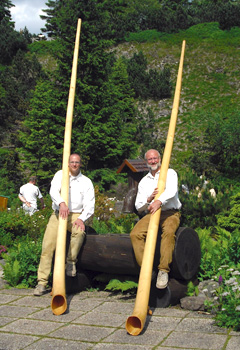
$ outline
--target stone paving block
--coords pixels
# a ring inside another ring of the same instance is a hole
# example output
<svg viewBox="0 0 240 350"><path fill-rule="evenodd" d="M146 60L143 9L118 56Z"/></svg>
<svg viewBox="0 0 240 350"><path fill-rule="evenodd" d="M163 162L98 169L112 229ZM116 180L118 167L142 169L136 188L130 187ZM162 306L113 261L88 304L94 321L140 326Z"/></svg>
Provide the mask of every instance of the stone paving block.
<svg viewBox="0 0 240 350"><path fill-rule="evenodd" d="M240 349L240 337L238 336L232 336L229 340L226 347L226 350L236 350Z"/></svg>
<svg viewBox="0 0 240 350"><path fill-rule="evenodd" d="M240 336L240 331L236 332L238 331L230 331L229 335L231 335Z"/></svg>
<svg viewBox="0 0 240 350"><path fill-rule="evenodd" d="M27 316L26 318L36 319L37 320L52 321L64 323L73 321L74 320L81 316L83 314L81 311L77 311L65 312L65 313L61 315L54 315L51 308L47 308L39 311L37 311Z"/></svg>
<svg viewBox="0 0 240 350"><path fill-rule="evenodd" d="M187 316L186 314L186 318L202 318L213 319L213 315L207 312L199 311L192 312L191 310Z"/></svg>
<svg viewBox="0 0 240 350"><path fill-rule="evenodd" d="M114 328L98 327L81 325L77 325L71 324L49 334L49 337L60 338L71 340L75 340L93 342L99 342L113 332Z"/></svg>
<svg viewBox="0 0 240 350"><path fill-rule="evenodd" d="M87 312L92 310L103 303L103 301L101 300L89 298L84 300L75 298L69 299L71 298L67 298L67 303L69 312L71 312L71 310L79 311L83 312Z"/></svg>
<svg viewBox="0 0 240 350"><path fill-rule="evenodd" d="M130 303L120 302L113 301L115 302L107 301L105 302L97 308L95 309L99 312L104 312L120 314L125 314L127 320L128 316L132 315L133 310L134 308L134 304Z"/></svg>
<svg viewBox="0 0 240 350"><path fill-rule="evenodd" d="M33 289L23 289L15 288L11 288L9 289L2 289L0 292L0 294L6 294L19 296L26 295L26 296L29 295L33 295Z"/></svg>
<svg viewBox="0 0 240 350"><path fill-rule="evenodd" d="M176 328L176 331L198 332L215 333L228 333L227 329L218 327L214 324L214 320L210 319L186 318L188 319L183 319L178 325Z"/></svg>
<svg viewBox="0 0 240 350"><path fill-rule="evenodd" d="M23 349L26 350L76 350L88 350L92 349L92 344L80 342L66 340L52 339L46 338L38 341Z"/></svg>
<svg viewBox="0 0 240 350"><path fill-rule="evenodd" d="M9 323L15 321L13 320L17 320L17 318L4 317L0 317L0 326L3 326ZM1 350L1 347L0 349Z"/></svg>
<svg viewBox="0 0 240 350"><path fill-rule="evenodd" d="M125 317L122 315L114 314L114 317L110 317L109 313L99 312L96 310L93 311L88 313L74 320L74 323L77 323L91 325L97 325L109 327L119 327L124 324L125 326Z"/></svg>
<svg viewBox="0 0 240 350"><path fill-rule="evenodd" d="M187 317L191 312L177 308L167 307L169 308L160 308L150 309L153 311L153 315L155 316L159 316L176 317L181 317L179 318Z"/></svg>
<svg viewBox="0 0 240 350"><path fill-rule="evenodd" d="M0 305L2 304L6 304L11 302L16 301L19 299L19 296L10 295L4 294L0 294Z"/></svg>
<svg viewBox="0 0 240 350"><path fill-rule="evenodd" d="M39 309L27 307L14 306L10 305L2 305L4 306L0 306L0 314L1 316L16 317L24 317L38 310Z"/></svg>
<svg viewBox="0 0 240 350"><path fill-rule="evenodd" d="M147 331L150 330L172 330L176 329L177 326L181 320L181 318L171 317L166 317L154 316L156 317L151 317L147 325Z"/></svg>
<svg viewBox="0 0 240 350"><path fill-rule="evenodd" d="M214 350L222 350L223 347L227 339L227 335L209 334L204 333L184 332L175 332L175 331L170 334L166 340L165 339L161 345L161 346L185 348L190 349L188 348Z"/></svg>
<svg viewBox="0 0 240 350"><path fill-rule="evenodd" d="M38 339L37 337L24 335L10 334L5 334L1 332L0 333L0 349L5 350L17 350L22 349L30 344L31 344Z"/></svg>
<svg viewBox="0 0 240 350"><path fill-rule="evenodd" d="M142 345L151 346L149 345L155 346L159 344L169 334L169 331L165 331L147 330L136 336L129 335L125 329L121 329L117 330L112 334L103 340L107 343L112 343L117 344L115 343L123 344L138 345L136 344Z"/></svg>
<svg viewBox="0 0 240 350"><path fill-rule="evenodd" d="M137 345L122 344L118 344L110 343L112 344L100 343L102 344L98 344L91 349L94 350L151 350L152 348L152 346L148 346L144 345L145 346Z"/></svg>
<svg viewBox="0 0 240 350"><path fill-rule="evenodd" d="M40 321L25 319L20 319L18 320L13 322L1 328L1 331L7 332L11 332L24 334L41 335L45 335L57 329L62 325L56 322Z"/></svg>
<svg viewBox="0 0 240 350"><path fill-rule="evenodd" d="M49 307L50 309L51 303L51 298L47 298L32 296L25 296L21 298L12 302L11 301L11 305L21 306L36 307L42 308L45 307Z"/></svg>
<svg viewBox="0 0 240 350"><path fill-rule="evenodd" d="M182 348L176 347L178 348L174 347L164 347L160 346L153 349L156 350L193 350L193 348L189 349L191 348L184 348L180 347ZM197 348L196 350L203 350L205 349L201 349Z"/></svg>

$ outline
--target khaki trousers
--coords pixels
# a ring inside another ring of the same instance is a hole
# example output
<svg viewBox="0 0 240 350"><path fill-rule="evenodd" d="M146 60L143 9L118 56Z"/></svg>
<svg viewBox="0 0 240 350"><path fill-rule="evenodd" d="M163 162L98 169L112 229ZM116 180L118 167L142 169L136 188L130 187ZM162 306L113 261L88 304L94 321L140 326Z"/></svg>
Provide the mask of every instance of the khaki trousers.
<svg viewBox="0 0 240 350"><path fill-rule="evenodd" d="M48 282L49 277L51 270L53 255L55 251L58 231L58 215L53 212L50 218L47 226L45 232L42 244L42 250L38 272L38 283L46 286ZM68 231L71 232L70 242L67 257L67 263L76 263L78 254L83 243L85 236L85 232L75 226L72 226L73 222L79 217L80 213L70 213L68 217L67 228Z"/></svg>
<svg viewBox="0 0 240 350"><path fill-rule="evenodd" d="M160 262L158 266L158 269L163 271L169 273L170 270L169 265L171 264L175 243L175 234L179 226L180 222L180 212L176 210L161 211L159 227L160 226L162 232L161 236L160 251ZM143 255L147 233L151 214L148 214L139 220L131 232L130 235L131 240L136 260L139 266L143 265L142 264Z"/></svg>

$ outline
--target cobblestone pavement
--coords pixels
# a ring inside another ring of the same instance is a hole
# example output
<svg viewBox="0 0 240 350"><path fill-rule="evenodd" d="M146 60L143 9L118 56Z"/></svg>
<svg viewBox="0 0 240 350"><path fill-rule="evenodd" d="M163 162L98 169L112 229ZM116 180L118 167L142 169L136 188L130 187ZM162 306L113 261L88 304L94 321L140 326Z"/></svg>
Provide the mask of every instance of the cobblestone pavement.
<svg viewBox="0 0 240 350"><path fill-rule="evenodd" d="M50 306L51 300L50 293L40 297L34 297L32 289L26 289L6 288L6 284L0 279L0 350L18 350L22 349L35 350L43 349L94 350L171 350L175 349L182 350L202 349L221 350L240 350L240 333L221 328L214 325L214 321L210 315L184 310L179 307L158 308L153 311L153 316L147 316L145 326L141 334L137 336L130 336L125 329L125 324L127 317L132 315L135 302L135 296L112 295L110 292L86 291L67 296L67 310L65 314L58 316L53 314Z"/></svg>

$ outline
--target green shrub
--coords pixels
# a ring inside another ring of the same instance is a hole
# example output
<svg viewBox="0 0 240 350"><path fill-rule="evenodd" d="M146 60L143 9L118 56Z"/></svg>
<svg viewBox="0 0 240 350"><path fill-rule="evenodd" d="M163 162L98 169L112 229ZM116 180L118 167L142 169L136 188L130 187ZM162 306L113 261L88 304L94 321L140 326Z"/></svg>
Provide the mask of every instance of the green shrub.
<svg viewBox="0 0 240 350"><path fill-rule="evenodd" d="M224 265L219 268L214 280L218 281L219 285L215 292L215 300L211 302L207 301L206 305L208 309L215 313L215 318L217 326L231 328L236 331L240 331L240 325L239 321L240 313L240 274L239 270L240 268L240 264L239 264L235 266Z"/></svg>
<svg viewBox="0 0 240 350"><path fill-rule="evenodd" d="M36 241L32 241L31 237L25 236L27 237L22 238L9 249L8 254L4 254L5 264L3 267L4 275L4 279L8 282L10 286L15 287L19 285L26 288L35 286L37 281L37 271L41 253L42 239L40 238Z"/></svg>

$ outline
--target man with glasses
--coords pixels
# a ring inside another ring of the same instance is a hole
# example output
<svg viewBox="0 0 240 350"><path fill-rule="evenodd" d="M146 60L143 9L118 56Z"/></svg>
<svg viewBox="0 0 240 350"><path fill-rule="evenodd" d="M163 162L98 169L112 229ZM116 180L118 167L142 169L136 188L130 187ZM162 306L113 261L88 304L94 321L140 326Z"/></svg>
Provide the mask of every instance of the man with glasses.
<svg viewBox="0 0 240 350"><path fill-rule="evenodd" d="M141 266L147 233L151 214L153 214L161 207L161 213L159 225L161 229L160 260L158 267L159 272L157 276L156 287L159 289L163 289L167 287L168 281L168 273L171 271L169 265L171 264L175 243L175 235L180 223L180 213L181 203L178 197L178 180L177 173L172 169L168 169L165 190L155 201L155 197L158 193L157 185L161 167L161 158L159 153L156 149L151 149L146 152L145 157L146 162L150 172L139 182L135 205L140 215L143 216L137 223L130 234L131 240L138 265Z"/></svg>
<svg viewBox="0 0 240 350"><path fill-rule="evenodd" d="M58 222L59 214L63 219L67 220L67 229L71 234L69 248L66 260L66 272L67 276L74 277L76 276L76 267L77 257L84 240L85 234L85 221L94 213L95 199L94 187L91 180L80 172L81 162L80 154L71 154L69 160L69 201L68 206L64 201L61 196L62 169L55 174L51 183L50 194L52 201L53 212L49 220L44 236L42 246L42 252L38 272L38 284L34 291L34 295L40 296L46 293L46 287L51 270L53 254L56 248L56 244L58 229Z"/></svg>

